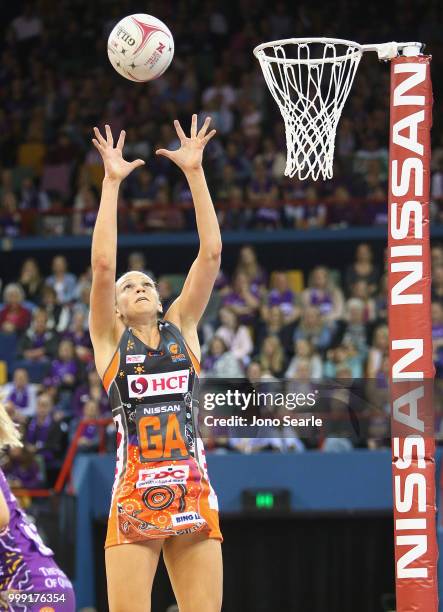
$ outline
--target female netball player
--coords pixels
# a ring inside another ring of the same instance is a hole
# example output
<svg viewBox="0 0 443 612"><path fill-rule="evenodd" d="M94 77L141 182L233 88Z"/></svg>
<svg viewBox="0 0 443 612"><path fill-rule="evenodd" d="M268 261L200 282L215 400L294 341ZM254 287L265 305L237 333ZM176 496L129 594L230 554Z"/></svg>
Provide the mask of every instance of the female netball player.
<svg viewBox="0 0 443 612"><path fill-rule="evenodd" d="M68 578L58 567L53 558L54 554L42 541L34 525L28 520L11 491L2 470L0 468L0 610L8 610L8 612L36 612L44 610L58 612L76 612L74 589ZM0 449L5 446L16 447L22 446L19 436L14 424L0 403Z"/></svg>
<svg viewBox="0 0 443 612"><path fill-rule="evenodd" d="M210 119L197 132L197 117L193 114L190 138L186 136L178 121L174 122L181 145L177 151L159 150L155 152L170 159L185 173L193 198L200 244L198 255L192 265L180 295L163 316L161 303L152 279L138 271L128 272L115 282L117 243L117 203L120 183L133 170L144 163L141 159L129 163L121 157L126 133L122 132L115 147L110 127L106 126L106 140L96 127L94 144L102 156L105 172L100 206L93 234L91 259L93 275L90 308L90 330L94 348L96 366L110 399L117 431L117 461L105 548L109 608L111 612L145 612L150 610L151 589L161 550L169 574L180 612L220 612L222 584L221 534L219 529L217 499L208 479L202 441L198 435L194 402L200 355L197 326L207 304L220 266L221 238L217 220L202 168L202 151L216 130L208 131Z"/></svg>

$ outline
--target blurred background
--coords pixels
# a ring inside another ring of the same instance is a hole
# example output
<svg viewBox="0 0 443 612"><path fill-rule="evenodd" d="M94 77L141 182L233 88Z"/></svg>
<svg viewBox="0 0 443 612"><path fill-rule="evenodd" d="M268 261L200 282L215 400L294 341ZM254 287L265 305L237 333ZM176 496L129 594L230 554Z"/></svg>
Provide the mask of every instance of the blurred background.
<svg viewBox="0 0 443 612"><path fill-rule="evenodd" d="M440 430L440 378L443 372L443 130L440 74L443 66L443 7L439 1L355 2L269 2L257 0L135 2L131 0L43 0L2 5L0 52L0 380L9 412L24 431L25 449L2 455L2 467L76 586L79 608L106 610L103 545L114 467L114 431L106 395L96 374L87 324L91 275L89 264L91 236L98 208L103 170L97 151L91 145L92 127L110 123L115 136L123 127L127 132L124 157L147 161L121 187L119 209L119 273L130 269L145 270L156 279L165 310L179 292L198 246L191 195L183 176L167 159L155 157L155 149L178 144L172 123L177 117L187 130L193 111L202 119L210 114L218 135L206 148L204 166L224 237L223 267L200 329L203 377L246 378L255 386L264 381L333 378L351 381L365 401L360 415L367 435L351 439L326 431L314 441L294 431L290 441L270 436L261 442L208 438L206 444L210 476L220 500L225 562L225 611L369 612L395 609L387 379L386 260L389 109L389 64L380 64L373 53L364 56L338 128L333 179L323 183L284 178L286 148L284 125L251 50L261 42L288 37L317 36L341 37L362 43L411 40L423 41L433 58L434 115L431 188L432 272L432 321L436 383L437 434ZM172 65L161 79L142 85L127 82L114 72L106 55L106 39L121 16L145 11L163 20L174 34L176 53ZM175 602L162 567L154 586L153 612L164 612ZM68 450L80 422L89 420L71 454Z"/></svg>

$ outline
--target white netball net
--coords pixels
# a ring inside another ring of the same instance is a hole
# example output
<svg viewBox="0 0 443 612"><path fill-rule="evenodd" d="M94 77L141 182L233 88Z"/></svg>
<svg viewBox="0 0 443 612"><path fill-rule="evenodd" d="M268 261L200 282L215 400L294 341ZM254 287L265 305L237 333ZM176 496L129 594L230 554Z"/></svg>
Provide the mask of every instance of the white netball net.
<svg viewBox="0 0 443 612"><path fill-rule="evenodd" d="M331 178L333 173L334 145L337 125L354 79L362 54L361 46L353 42L331 39L291 39L283 41L277 41L261 45L253 51L259 60L268 86L279 107L285 123L287 150L287 157L285 175L292 177L296 175L302 180L310 177L315 180L321 175L325 179Z"/></svg>

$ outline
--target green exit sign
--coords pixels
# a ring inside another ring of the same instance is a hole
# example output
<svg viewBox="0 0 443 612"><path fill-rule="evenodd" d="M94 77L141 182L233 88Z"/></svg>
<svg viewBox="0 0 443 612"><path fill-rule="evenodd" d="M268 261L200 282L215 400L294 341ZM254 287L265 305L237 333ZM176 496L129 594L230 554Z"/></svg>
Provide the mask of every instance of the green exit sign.
<svg viewBox="0 0 443 612"><path fill-rule="evenodd" d="M275 502L274 494L269 492L260 492L256 493L256 497L255 502L256 508L260 509L264 508L268 509L274 507L274 500Z"/></svg>
<svg viewBox="0 0 443 612"><path fill-rule="evenodd" d="M243 490L241 495L242 501L242 508L244 511L277 512L290 512L290 491L287 489L266 489L247 489Z"/></svg>

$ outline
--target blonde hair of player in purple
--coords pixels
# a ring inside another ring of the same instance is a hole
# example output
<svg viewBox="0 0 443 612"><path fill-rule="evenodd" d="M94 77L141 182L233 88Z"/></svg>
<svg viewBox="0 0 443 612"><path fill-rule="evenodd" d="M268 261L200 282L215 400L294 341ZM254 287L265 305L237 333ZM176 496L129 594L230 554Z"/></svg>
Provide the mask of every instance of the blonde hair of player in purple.
<svg viewBox="0 0 443 612"><path fill-rule="evenodd" d="M16 424L12 420L7 412L4 404L0 401L0 451L6 446L13 447L22 447L23 445L20 439L20 434Z"/></svg>

